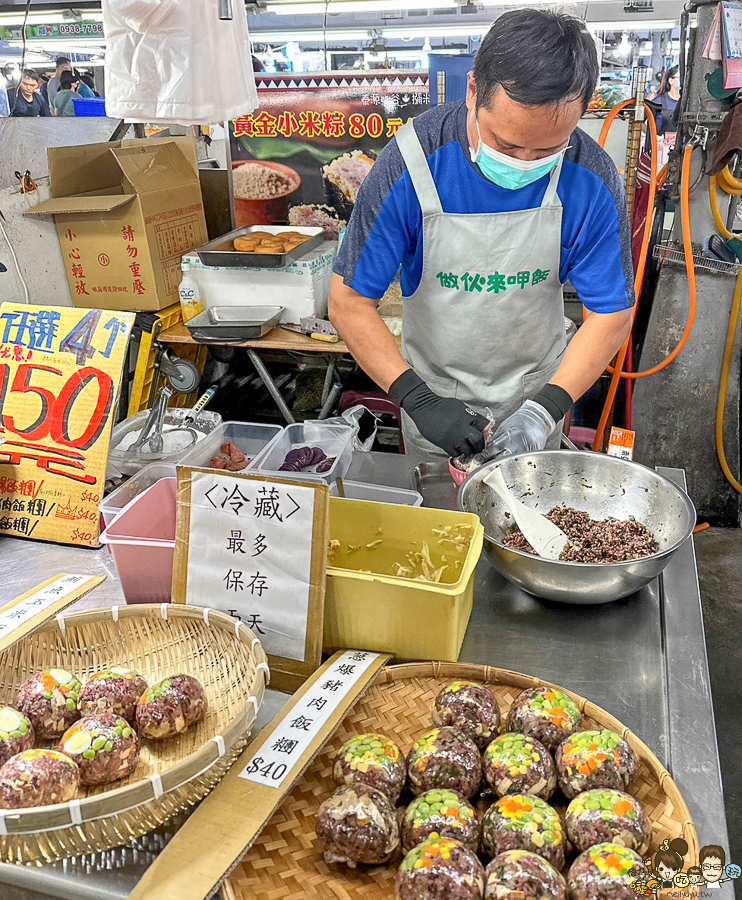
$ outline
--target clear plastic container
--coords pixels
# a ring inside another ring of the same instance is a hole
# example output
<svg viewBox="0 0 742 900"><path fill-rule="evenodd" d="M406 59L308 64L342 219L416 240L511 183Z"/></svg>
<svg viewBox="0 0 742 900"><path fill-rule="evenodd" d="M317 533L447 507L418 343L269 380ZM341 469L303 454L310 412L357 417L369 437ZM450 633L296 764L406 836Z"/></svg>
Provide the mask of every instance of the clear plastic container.
<svg viewBox="0 0 742 900"><path fill-rule="evenodd" d="M184 419L190 414L191 410L186 408L166 408L163 435L164 444L162 453L153 456L150 452L135 452L132 447L150 415L151 409L142 410L114 426L112 433L109 454L109 467L125 475L134 475L150 462L175 463L188 451L200 446L206 436L214 431L222 422L220 414L207 410L203 411L191 426L199 437L194 443L192 434L187 431L172 430L183 426Z"/></svg>
<svg viewBox="0 0 742 900"><path fill-rule="evenodd" d="M134 499L162 478L171 477L176 477L176 465L172 463L152 463L143 468L103 499L99 505L99 510L103 520L103 527L106 528L111 525L116 515Z"/></svg>
<svg viewBox="0 0 742 900"><path fill-rule="evenodd" d="M177 478L167 477L159 480L136 497L119 513L100 536L100 542L109 546L127 603L145 603L170 602L171 598L175 543Z"/></svg>
<svg viewBox="0 0 742 900"><path fill-rule="evenodd" d="M231 421L222 423L205 438L189 449L178 459L177 464L194 467L208 467L212 458L220 453L221 445L232 442L251 460L245 471L251 470L271 442L285 431L281 426Z"/></svg>
<svg viewBox="0 0 742 900"><path fill-rule="evenodd" d="M329 485L338 477L345 477L352 460L353 448L352 444L354 431L350 425L334 422L314 421L288 425L281 434L276 437L260 458L251 463L249 470L255 474L270 475L294 479L316 481L318 477ZM293 472L279 471L289 451L305 446L318 447L329 457L335 457L335 462L327 472L315 472L315 466L305 472Z"/></svg>
<svg viewBox="0 0 742 900"><path fill-rule="evenodd" d="M379 502L417 507L422 505L424 497L418 492L413 490L401 489L380 485L342 480L346 499ZM339 497L337 481L330 486L329 495L333 497Z"/></svg>

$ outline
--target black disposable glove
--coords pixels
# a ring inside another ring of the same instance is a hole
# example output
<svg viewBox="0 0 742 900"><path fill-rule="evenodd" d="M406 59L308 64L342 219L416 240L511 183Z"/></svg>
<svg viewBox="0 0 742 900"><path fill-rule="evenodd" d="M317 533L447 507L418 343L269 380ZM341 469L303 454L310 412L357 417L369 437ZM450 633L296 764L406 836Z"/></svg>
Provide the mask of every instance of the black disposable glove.
<svg viewBox="0 0 742 900"><path fill-rule="evenodd" d="M432 443L441 448L451 457L472 455L481 451L484 446L484 429L489 424L487 419L458 399L439 397L428 386L412 369L408 369L393 382L388 392L390 396L412 419L422 435Z"/></svg>

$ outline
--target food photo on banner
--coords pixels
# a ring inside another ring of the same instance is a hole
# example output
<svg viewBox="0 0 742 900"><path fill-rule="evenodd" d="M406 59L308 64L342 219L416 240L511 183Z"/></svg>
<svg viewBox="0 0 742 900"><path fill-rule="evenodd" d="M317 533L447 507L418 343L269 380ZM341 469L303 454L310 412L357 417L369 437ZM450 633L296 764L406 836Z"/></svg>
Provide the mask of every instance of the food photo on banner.
<svg viewBox="0 0 742 900"><path fill-rule="evenodd" d="M335 74L331 76L259 75L258 84L259 109L229 123L235 227L258 224L284 224L323 227L337 235L347 223L362 183L384 146L408 120L429 108L427 75L386 73L382 76L357 73L347 75Z"/></svg>

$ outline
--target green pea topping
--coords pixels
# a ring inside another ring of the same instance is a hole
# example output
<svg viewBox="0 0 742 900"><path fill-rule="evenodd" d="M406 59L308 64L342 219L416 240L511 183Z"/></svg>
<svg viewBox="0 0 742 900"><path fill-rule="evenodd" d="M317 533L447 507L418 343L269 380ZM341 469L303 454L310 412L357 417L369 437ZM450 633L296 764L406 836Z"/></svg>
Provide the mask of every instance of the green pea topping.
<svg viewBox="0 0 742 900"><path fill-rule="evenodd" d="M105 745L106 739L102 737L98 737L93 740L92 747L93 751L98 751L102 749Z"/></svg>
<svg viewBox="0 0 742 900"><path fill-rule="evenodd" d="M113 750L113 744L110 740L105 742L104 747L105 751L109 752Z"/></svg>
<svg viewBox="0 0 742 900"><path fill-rule="evenodd" d="M131 736L132 732L131 728L127 727L128 728L124 728L122 732L122 736L127 739Z"/></svg>
<svg viewBox="0 0 742 900"><path fill-rule="evenodd" d="M52 697L52 693L47 691L48 692L44 692L44 698L48 700L50 700Z"/></svg>
<svg viewBox="0 0 742 900"><path fill-rule="evenodd" d="M86 759L94 759L95 755L95 750L91 749L93 748L89 748L85 750L84 750L82 754L82 756Z"/></svg>
<svg viewBox="0 0 742 900"><path fill-rule="evenodd" d="M76 709L76 705L74 700L69 698L65 701L65 706L68 711L73 711Z"/></svg>

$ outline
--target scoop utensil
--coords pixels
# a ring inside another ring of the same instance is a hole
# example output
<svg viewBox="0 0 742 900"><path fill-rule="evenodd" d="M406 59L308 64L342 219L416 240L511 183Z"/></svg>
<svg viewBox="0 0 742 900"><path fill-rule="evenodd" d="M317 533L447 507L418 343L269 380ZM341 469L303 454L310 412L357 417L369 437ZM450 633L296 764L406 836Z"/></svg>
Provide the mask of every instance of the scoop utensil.
<svg viewBox="0 0 742 900"><path fill-rule="evenodd" d="M492 469L483 481L499 495L503 501L507 503L516 523L530 545L543 558L557 560L570 540L563 531L544 516L517 499L508 488L499 466Z"/></svg>

